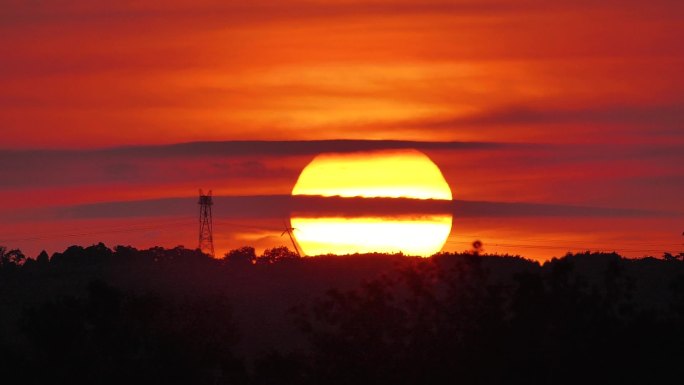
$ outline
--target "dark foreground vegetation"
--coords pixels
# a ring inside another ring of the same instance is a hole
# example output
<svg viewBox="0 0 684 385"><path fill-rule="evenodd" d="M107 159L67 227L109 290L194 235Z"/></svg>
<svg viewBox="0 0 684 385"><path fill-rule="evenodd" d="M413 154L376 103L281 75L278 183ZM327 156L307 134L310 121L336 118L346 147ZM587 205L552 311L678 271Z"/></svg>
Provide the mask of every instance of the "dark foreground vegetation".
<svg viewBox="0 0 684 385"><path fill-rule="evenodd" d="M222 260L211 259L199 252L182 248L137 250L128 246L110 249L101 244L85 248L75 246L49 257L44 252L35 259L27 259L19 252L0 248L0 374L3 383L40 384L447 384L492 384L679 383L684 371L684 255L628 260L616 254L587 253L564 256L541 265L518 257L478 255L474 253L441 254L425 260L397 255L359 255L300 259L284 248L271 249L258 258L250 247L232 251Z"/></svg>

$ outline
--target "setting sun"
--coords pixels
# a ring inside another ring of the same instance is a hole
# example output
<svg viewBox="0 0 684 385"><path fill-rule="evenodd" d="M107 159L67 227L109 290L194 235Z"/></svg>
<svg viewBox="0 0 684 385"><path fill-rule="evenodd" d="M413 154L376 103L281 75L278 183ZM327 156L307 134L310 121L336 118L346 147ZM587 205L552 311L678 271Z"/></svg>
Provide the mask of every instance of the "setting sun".
<svg viewBox="0 0 684 385"><path fill-rule="evenodd" d="M292 191L292 195L332 196L374 198L395 198L452 200L451 190L438 167L424 154L415 150L380 151L346 154L320 154L305 167ZM452 219L451 214L429 215L417 217L396 216L378 217L324 217L314 218L302 217L294 213L291 222L296 231L294 235L306 255L316 255L332 253L399 252L412 255L428 256L440 251L451 231Z"/></svg>

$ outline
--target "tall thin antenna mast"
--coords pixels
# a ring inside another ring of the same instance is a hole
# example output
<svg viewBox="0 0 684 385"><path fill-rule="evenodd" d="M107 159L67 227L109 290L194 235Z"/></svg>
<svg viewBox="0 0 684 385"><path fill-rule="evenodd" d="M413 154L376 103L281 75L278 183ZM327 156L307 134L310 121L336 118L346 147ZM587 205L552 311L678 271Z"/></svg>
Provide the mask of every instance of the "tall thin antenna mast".
<svg viewBox="0 0 684 385"><path fill-rule="evenodd" d="M212 214L212 210L211 208L213 205L212 193L211 189L206 196L201 189L199 191L199 199L198 204L200 205L199 222L199 250L214 257L215 257L213 241Z"/></svg>
<svg viewBox="0 0 684 385"><path fill-rule="evenodd" d="M281 233L281 237L286 233L287 233L291 241L295 251L300 258L301 254L296 244L296 242L294 238L292 233L295 229L290 226L285 220L284 222L285 229L286 230Z"/></svg>

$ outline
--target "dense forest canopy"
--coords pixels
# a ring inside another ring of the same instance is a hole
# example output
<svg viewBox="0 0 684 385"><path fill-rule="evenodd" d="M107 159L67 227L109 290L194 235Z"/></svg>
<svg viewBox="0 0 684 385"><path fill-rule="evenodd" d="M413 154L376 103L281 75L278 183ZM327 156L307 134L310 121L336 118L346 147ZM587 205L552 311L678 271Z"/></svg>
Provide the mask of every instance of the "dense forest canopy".
<svg viewBox="0 0 684 385"><path fill-rule="evenodd" d="M684 352L684 254L666 254L661 258L626 259L614 253L573 253L542 264L516 256L485 255L479 247L464 253L443 253L426 258L379 254L302 258L285 247L273 248L258 256L251 246L232 250L219 260L183 247L139 250L128 246L109 247L99 244L87 247L73 246L60 253L27 258L18 250L0 249L0 370L9 378L21 378L23 383L92 384L150 383L329 384L402 384L445 383L488 384L505 383L652 382L681 375Z"/></svg>

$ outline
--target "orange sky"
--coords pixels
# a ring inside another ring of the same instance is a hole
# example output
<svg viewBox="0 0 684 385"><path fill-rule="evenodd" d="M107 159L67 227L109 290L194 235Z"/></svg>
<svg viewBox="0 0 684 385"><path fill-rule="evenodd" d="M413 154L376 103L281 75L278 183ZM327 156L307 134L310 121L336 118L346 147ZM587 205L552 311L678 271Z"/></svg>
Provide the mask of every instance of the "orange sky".
<svg viewBox="0 0 684 385"><path fill-rule="evenodd" d="M510 202L642 210L638 215L581 218L544 214L456 218L447 249L462 250L476 237L482 238L488 251L510 251L540 258L572 247L672 251L682 247L684 179L684 97L683 2L673 0L552 2L537 0L469 1L204 1L117 2L112 4L88 1L31 2L4 0L0 17L0 150L0 212L15 222L0 224L0 243L34 253L44 247L52 251L71 243L87 243L106 238L111 243L194 245L194 233L187 235L177 227L148 236L131 233L62 237L97 223L107 228L142 221L168 220L164 217L140 218L132 214L126 220L57 218L49 210L91 203L194 196L197 187L212 188L220 195L288 195L301 169L316 154L311 151L266 151L235 155L231 148L204 155L202 149L177 151L159 150L164 155L150 156L130 150L131 146L210 141L260 140L275 141L337 139L487 142L502 144L498 147L425 149L444 173L456 200ZM284 242L268 230L280 222L257 218L242 218L259 230L228 228L218 238L222 249L250 242L262 248ZM43 235L56 228L66 229L53 237L28 242L33 232ZM530 247L539 240L557 249ZM288 144L274 141L273 149L287 148ZM118 153L102 149L122 147ZM636 257L646 252L625 252Z"/></svg>

